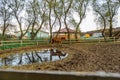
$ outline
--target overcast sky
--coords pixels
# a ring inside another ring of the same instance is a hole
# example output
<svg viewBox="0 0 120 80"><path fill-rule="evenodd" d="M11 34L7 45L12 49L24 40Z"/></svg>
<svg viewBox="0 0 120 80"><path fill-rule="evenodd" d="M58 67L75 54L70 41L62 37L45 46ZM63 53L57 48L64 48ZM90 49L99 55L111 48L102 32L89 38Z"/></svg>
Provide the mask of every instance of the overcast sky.
<svg viewBox="0 0 120 80"><path fill-rule="evenodd" d="M92 8L90 8L88 12L87 10L86 17L83 21L80 26L81 31L84 32L88 31L95 30L99 27L99 24L98 26L94 20L95 19L95 15L93 15L94 13ZM119 10L118 14L119 13L117 17L118 19L117 18L118 22L117 25L114 27L120 27L120 8Z"/></svg>
<svg viewBox="0 0 120 80"><path fill-rule="evenodd" d="M81 31L85 32L88 31L94 30L97 29L97 25L95 21L94 22L95 16L94 14L93 16L93 11L91 7L88 12L87 10L86 17L82 22L80 26Z"/></svg>

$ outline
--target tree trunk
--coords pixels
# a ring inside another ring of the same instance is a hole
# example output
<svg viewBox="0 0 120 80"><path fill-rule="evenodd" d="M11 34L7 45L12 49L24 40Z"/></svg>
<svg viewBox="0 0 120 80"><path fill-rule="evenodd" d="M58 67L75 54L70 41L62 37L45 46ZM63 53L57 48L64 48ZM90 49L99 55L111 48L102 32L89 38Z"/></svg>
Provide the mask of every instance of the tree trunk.
<svg viewBox="0 0 120 80"><path fill-rule="evenodd" d="M6 26L6 21L4 20L3 30L2 35L2 40L5 40L5 36Z"/></svg>
<svg viewBox="0 0 120 80"><path fill-rule="evenodd" d="M75 33L75 40L78 41L78 35L77 37L78 30L76 30Z"/></svg>
<svg viewBox="0 0 120 80"><path fill-rule="evenodd" d="M50 30L50 43L52 43L52 30Z"/></svg>
<svg viewBox="0 0 120 80"><path fill-rule="evenodd" d="M76 29L75 34L75 38L77 42L78 40L78 36L77 35L80 23L82 22L80 21L77 26Z"/></svg>
<svg viewBox="0 0 120 80"><path fill-rule="evenodd" d="M105 43L106 41L106 37L104 31L105 33L106 27L106 22L105 18L101 15L104 22L104 27L102 31L102 35L104 38Z"/></svg>
<svg viewBox="0 0 120 80"><path fill-rule="evenodd" d="M5 40L5 29L3 29L2 38L2 40Z"/></svg>
<svg viewBox="0 0 120 80"><path fill-rule="evenodd" d="M66 13L64 20L64 22L68 35L67 37L70 44L70 34L68 26L66 20L67 15Z"/></svg>
<svg viewBox="0 0 120 80"><path fill-rule="evenodd" d="M112 21L110 19L110 24L109 33L109 37L112 37Z"/></svg>

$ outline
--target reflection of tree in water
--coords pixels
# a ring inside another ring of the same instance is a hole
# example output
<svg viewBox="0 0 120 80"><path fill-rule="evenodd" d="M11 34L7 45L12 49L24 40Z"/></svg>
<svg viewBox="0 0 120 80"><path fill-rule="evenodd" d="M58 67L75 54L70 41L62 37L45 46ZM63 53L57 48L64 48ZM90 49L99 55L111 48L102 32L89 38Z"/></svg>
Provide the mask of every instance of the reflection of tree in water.
<svg viewBox="0 0 120 80"><path fill-rule="evenodd" d="M18 64L21 64L22 62L22 58L23 54L20 54L20 60Z"/></svg>
<svg viewBox="0 0 120 80"><path fill-rule="evenodd" d="M41 62L43 62L42 57L41 59L41 55L40 57L39 54L35 51L36 56L40 59Z"/></svg>
<svg viewBox="0 0 120 80"><path fill-rule="evenodd" d="M35 51L33 53L33 51L30 53L25 53L24 57L26 55L27 58L29 62L27 63L32 63L39 62L39 61L43 62L43 61L40 55ZM23 60L22 61L22 56L23 56L22 54L19 62L19 64L21 64Z"/></svg>
<svg viewBox="0 0 120 80"><path fill-rule="evenodd" d="M2 58L1 61L2 65L6 66L11 65L11 61L15 59L15 56L10 55L10 56Z"/></svg>
<svg viewBox="0 0 120 80"><path fill-rule="evenodd" d="M32 56L32 61L34 64L35 60L33 50L31 54Z"/></svg>
<svg viewBox="0 0 120 80"><path fill-rule="evenodd" d="M29 62L33 62L32 61L28 53L26 53L27 58L28 56Z"/></svg>
<svg viewBox="0 0 120 80"><path fill-rule="evenodd" d="M54 56L58 56L60 61L61 58L62 60L61 56L65 56L66 54L65 52L63 55L63 52L58 50L50 49L51 50L46 50L43 52L32 51L32 52L20 54L16 54L10 55L6 57L0 59L0 66L8 66L23 65L33 63L39 62L40 63L48 61L53 61L52 57ZM56 60L58 60L57 58Z"/></svg>
<svg viewBox="0 0 120 80"><path fill-rule="evenodd" d="M4 66L7 66L7 59L9 58L5 57L3 59L2 57L2 62Z"/></svg>

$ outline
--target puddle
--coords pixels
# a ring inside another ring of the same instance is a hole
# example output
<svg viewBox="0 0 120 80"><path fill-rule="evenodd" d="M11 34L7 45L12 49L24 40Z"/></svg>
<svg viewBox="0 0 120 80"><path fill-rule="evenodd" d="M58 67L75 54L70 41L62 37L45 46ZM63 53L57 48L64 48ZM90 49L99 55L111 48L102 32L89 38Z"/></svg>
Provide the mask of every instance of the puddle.
<svg viewBox="0 0 120 80"><path fill-rule="evenodd" d="M36 51L28 52L21 54L12 54L7 56L3 58L0 58L0 67L7 66L17 66L30 64L35 63L40 63L53 61L60 60L66 58L68 54L67 54L62 51L60 51L56 49L47 49L49 50Z"/></svg>

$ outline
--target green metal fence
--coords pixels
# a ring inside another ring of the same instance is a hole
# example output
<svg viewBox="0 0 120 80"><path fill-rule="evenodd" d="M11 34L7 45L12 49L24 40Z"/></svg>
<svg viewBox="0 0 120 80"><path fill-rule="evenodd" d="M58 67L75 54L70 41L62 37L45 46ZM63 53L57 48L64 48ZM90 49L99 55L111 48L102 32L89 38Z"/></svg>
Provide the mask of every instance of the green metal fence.
<svg viewBox="0 0 120 80"><path fill-rule="evenodd" d="M5 49L9 49L21 47L25 46L29 46L43 44L44 45L49 44L49 39L42 39L40 40L16 40L2 41L0 43L0 49L4 50ZM62 41L62 44L66 44L79 43L100 43L105 42L104 38L100 37L102 38L80 38L80 39L76 41L77 40L66 40ZM115 37L106 37L106 42L120 42L120 39L117 39L116 41Z"/></svg>
<svg viewBox="0 0 120 80"><path fill-rule="evenodd" d="M1 41L0 44L0 49L4 50L5 49L9 49L21 47L25 46L29 46L43 44L44 45L48 44L48 40L11 40L7 41Z"/></svg>

